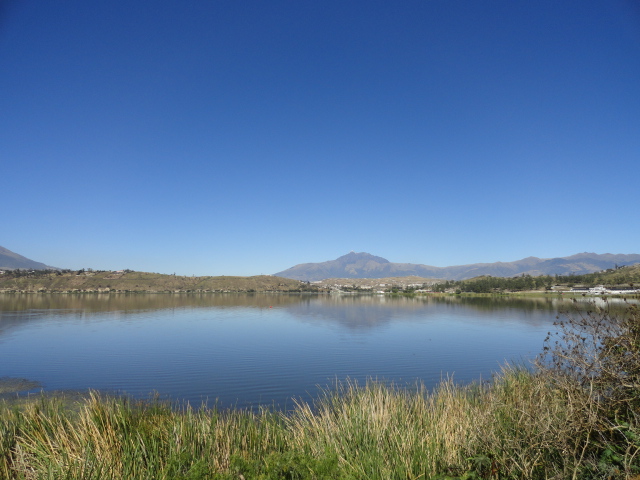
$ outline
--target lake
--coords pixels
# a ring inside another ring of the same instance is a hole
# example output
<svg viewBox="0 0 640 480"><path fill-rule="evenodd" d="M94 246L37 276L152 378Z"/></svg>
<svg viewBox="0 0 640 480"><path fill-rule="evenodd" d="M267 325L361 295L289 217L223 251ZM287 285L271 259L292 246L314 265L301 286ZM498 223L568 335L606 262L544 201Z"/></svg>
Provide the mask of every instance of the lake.
<svg viewBox="0 0 640 480"><path fill-rule="evenodd" d="M418 381L432 387L449 374L457 383L489 378L506 362L527 362L539 353L559 310L571 305L560 297L529 298L401 297L361 295L180 294L112 295L0 295L0 377L20 377L40 382L45 390L78 390L93 389L122 392L145 399L152 393L178 401L253 408L262 405L290 408L293 397L309 399L318 393L318 386L329 386L347 378L363 383L370 378L393 382L400 385L413 385Z"/></svg>

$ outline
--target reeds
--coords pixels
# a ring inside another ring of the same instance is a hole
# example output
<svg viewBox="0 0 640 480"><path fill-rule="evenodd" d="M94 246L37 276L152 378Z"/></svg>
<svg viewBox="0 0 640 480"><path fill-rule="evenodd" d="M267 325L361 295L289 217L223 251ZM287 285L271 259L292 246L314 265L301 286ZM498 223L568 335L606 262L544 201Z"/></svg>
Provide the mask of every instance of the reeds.
<svg viewBox="0 0 640 480"><path fill-rule="evenodd" d="M575 472L585 472L597 460L594 456L584 455L585 446L589 444L589 425L580 419L582 412L575 409L565 393L550 389L546 377L521 368L507 367L489 383L457 386L448 378L433 393L420 386L410 391L372 382L361 388L355 383L343 384L335 391L325 393L314 407L302 403L288 419L291 443L308 454L316 456L332 452L339 459L341 470L354 478L432 478L442 475L482 478L571 478Z"/></svg>
<svg viewBox="0 0 640 480"><path fill-rule="evenodd" d="M602 464L606 448L596 442L595 422L588 419L588 400L577 390L573 392L552 387L546 375L508 366L490 382L459 387L447 378L433 392L420 385L408 389L373 381L363 385L348 381L322 392L313 404L299 402L292 412L225 410L180 408L155 400L141 402L92 394L78 409L70 409L58 399L43 399L15 410L5 405L0 411L0 479L160 479L340 478L363 479L472 478L583 478L607 471L610 478L630 476L638 457L633 439L618 448L607 466ZM618 470L609 467L617 461Z"/></svg>
<svg viewBox="0 0 640 480"><path fill-rule="evenodd" d="M78 411L63 409L59 400L44 398L19 410L5 407L0 412L2 439L0 454L0 478L41 479L115 479L206 478L211 472L229 472L233 456L259 459L283 445L281 417L266 411L259 413L240 411L195 410L189 407L177 410L169 404L155 400L140 402L122 398L104 397L94 393Z"/></svg>

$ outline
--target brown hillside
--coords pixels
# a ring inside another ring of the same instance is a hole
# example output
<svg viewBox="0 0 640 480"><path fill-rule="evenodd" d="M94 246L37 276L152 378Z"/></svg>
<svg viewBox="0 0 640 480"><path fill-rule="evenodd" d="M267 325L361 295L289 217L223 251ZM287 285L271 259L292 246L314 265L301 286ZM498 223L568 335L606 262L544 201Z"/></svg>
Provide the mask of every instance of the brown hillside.
<svg viewBox="0 0 640 480"><path fill-rule="evenodd" d="M266 275L248 277L232 276L219 276L191 277L142 272L122 271L118 272L88 272L76 273L36 272L27 275L17 276L11 271L0 276L0 292L147 292L151 293L174 292L280 292L318 291L317 287L311 286L301 281Z"/></svg>

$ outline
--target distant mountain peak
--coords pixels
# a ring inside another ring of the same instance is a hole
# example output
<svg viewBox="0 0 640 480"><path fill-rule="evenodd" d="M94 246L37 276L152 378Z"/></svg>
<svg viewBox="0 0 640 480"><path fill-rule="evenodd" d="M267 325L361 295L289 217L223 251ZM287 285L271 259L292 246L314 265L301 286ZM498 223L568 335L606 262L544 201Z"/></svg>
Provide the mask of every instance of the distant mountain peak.
<svg viewBox="0 0 640 480"><path fill-rule="evenodd" d="M364 252L360 252L350 251L349 253L340 257L335 261L359 261L357 260L373 261L379 263L391 263L387 259L380 257Z"/></svg>
<svg viewBox="0 0 640 480"><path fill-rule="evenodd" d="M313 281L331 278L379 278L413 276L428 278L459 280L485 275L500 277L510 277L523 274L538 275L549 275L584 274L630 264L640 263L640 254L598 254L585 252L566 257L546 259L531 256L516 261L472 264L446 267L437 267L419 264L393 263L386 259L364 252L351 251L337 259L318 263L310 263L300 264L275 274L282 277L306 281Z"/></svg>

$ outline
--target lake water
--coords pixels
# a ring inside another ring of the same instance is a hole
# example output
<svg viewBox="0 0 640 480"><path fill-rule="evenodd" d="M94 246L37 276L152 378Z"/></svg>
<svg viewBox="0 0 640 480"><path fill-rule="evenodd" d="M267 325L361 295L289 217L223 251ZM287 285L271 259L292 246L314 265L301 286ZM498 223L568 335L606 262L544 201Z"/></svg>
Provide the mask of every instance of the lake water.
<svg viewBox="0 0 640 480"><path fill-rule="evenodd" d="M431 387L450 374L458 383L489 378L506 362L525 362L540 353L546 333L551 329L558 310L568 305L557 297L531 299L325 295L321 296L252 294L160 295L106 295L0 295L0 377L20 377L41 382L45 390L75 390L94 389L124 392L145 399L153 392L175 400L186 400L196 407L205 401L223 406L255 407L261 405L292 406L291 397L309 399L318 393L318 386L329 386L347 378L363 382L370 378L412 385L418 380Z"/></svg>

